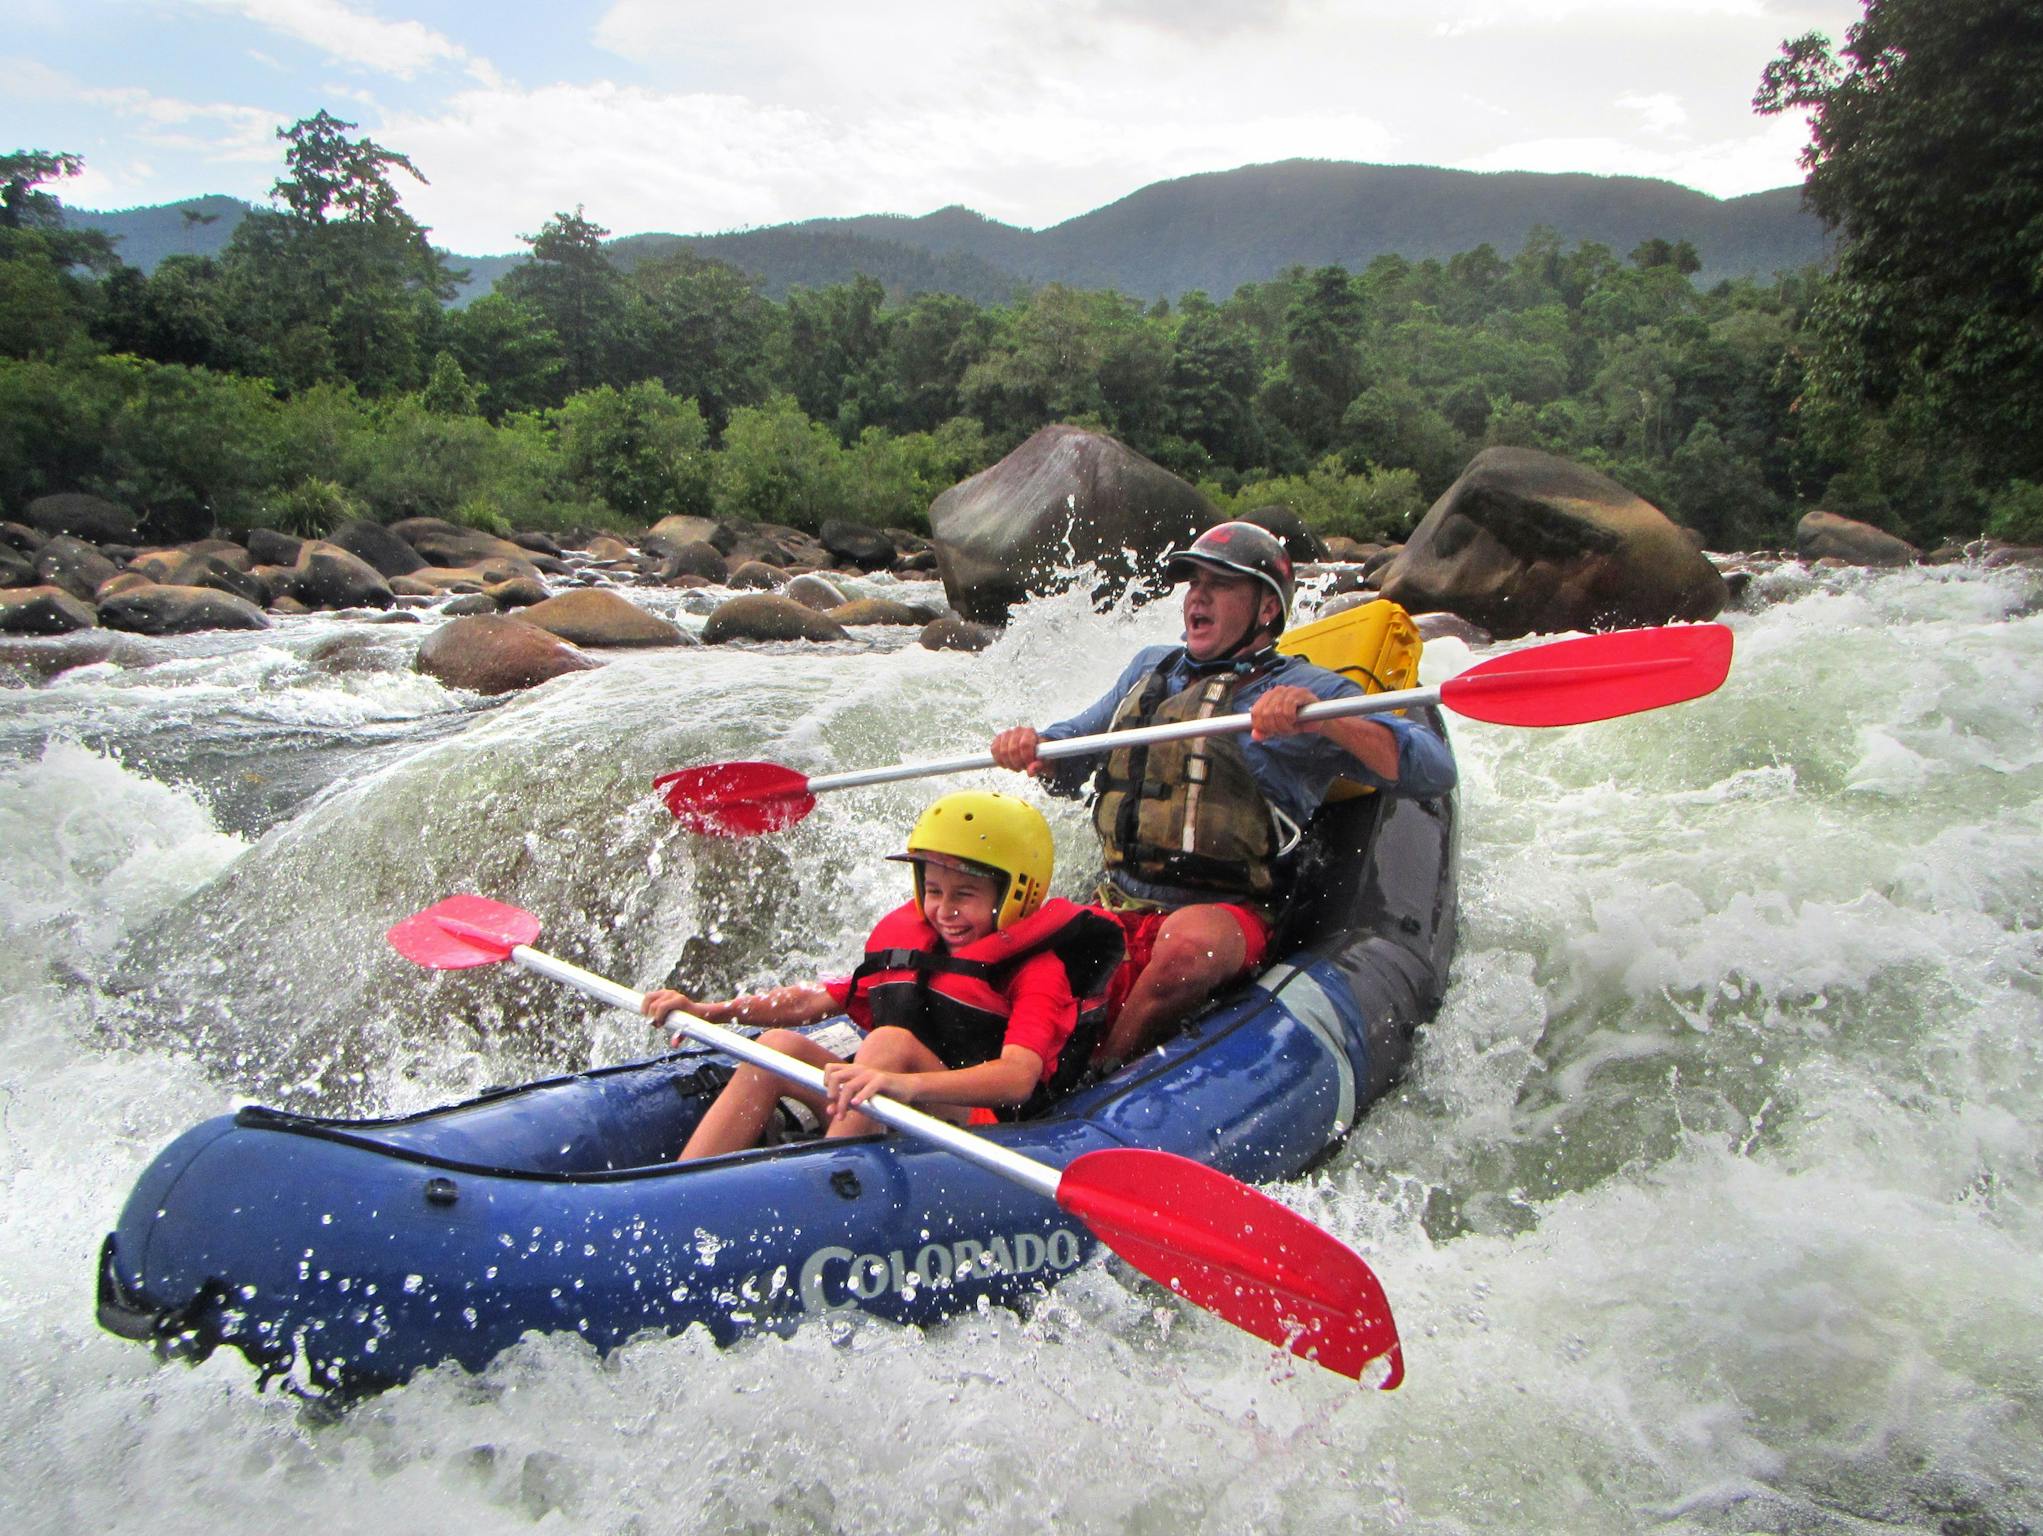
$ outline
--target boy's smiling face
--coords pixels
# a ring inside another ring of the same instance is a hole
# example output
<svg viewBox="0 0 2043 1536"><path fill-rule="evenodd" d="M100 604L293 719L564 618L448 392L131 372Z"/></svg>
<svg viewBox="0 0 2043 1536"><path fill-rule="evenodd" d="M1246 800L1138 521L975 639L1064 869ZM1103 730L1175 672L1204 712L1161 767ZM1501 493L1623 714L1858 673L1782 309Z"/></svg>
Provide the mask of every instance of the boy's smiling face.
<svg viewBox="0 0 2043 1536"><path fill-rule="evenodd" d="M949 949L956 949L992 934L996 926L996 907L1000 894L998 882L991 877L966 873L926 859L921 861L922 913Z"/></svg>

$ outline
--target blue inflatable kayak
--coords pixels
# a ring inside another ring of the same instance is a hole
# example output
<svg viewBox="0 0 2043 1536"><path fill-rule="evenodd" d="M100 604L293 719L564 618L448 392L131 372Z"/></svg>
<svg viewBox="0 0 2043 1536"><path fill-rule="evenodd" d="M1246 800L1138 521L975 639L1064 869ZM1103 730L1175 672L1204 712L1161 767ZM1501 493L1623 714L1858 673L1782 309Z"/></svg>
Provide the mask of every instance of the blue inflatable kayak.
<svg viewBox="0 0 2043 1536"><path fill-rule="evenodd" d="M692 1047L648 1061L524 1085L421 1114L381 1120L322 1120L253 1106L188 1130L145 1170L100 1255L97 1316L107 1329L191 1360L230 1344L260 1368L327 1390L369 1391L446 1360L477 1370L530 1330L575 1332L605 1350L643 1332L704 1324L719 1341L847 1309L923 1324L988 1301L1009 1305L1085 1264L1094 1239L1054 1205L941 1151L897 1136L791 1143L687 1166L670 1161L730 1068L723 1057ZM1405 1065L1413 1030L1437 1005L1454 936L1456 846L1453 802L1363 798L1327 807L1316 821L1303 888L1315 896L1279 939L1281 958L1162 1048L1036 1117L985 1134L1057 1167L1094 1148L1125 1146L1170 1150L1252 1183L1293 1178L1328 1156Z"/></svg>

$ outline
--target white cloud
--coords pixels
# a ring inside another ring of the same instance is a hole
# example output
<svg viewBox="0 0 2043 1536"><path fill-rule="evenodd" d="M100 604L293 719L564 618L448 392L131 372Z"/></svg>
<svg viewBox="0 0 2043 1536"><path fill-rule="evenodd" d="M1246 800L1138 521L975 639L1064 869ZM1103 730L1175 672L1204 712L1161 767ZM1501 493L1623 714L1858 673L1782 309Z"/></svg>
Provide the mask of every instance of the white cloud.
<svg viewBox="0 0 2043 1536"><path fill-rule="evenodd" d="M463 68L489 83L496 77L489 64L449 38L414 20L390 21L362 13L340 0L196 0L197 4L238 13L258 25L300 41L329 57L405 81L443 65Z"/></svg>
<svg viewBox="0 0 2043 1536"><path fill-rule="evenodd" d="M532 233L554 212L583 203L589 217L621 234L649 231L701 233L808 218L878 212L921 214L954 201L1017 224L1054 222L1112 201L1154 180L1298 156L1369 160L1391 155L1397 136L1367 115L1275 112L1236 120L1212 118L1192 106L1116 119L1075 106L1045 115L1017 109L925 108L862 119L775 105L729 94L677 94L602 82L595 86L462 92L438 112L386 116L375 130L378 141L402 148L433 179L431 187L406 188L406 203L444 245L474 255L514 248L506 233Z"/></svg>
<svg viewBox="0 0 2043 1536"><path fill-rule="evenodd" d="M1661 178L1723 199L1790 184L1800 178L1793 168L1796 155L1809 138L1806 123L1798 117L1757 120L1748 131L1702 143L1651 150L1617 137L1548 138L1507 145L1459 161L1456 168L1480 171L1576 172Z"/></svg>
<svg viewBox="0 0 2043 1536"><path fill-rule="evenodd" d="M1635 113L1646 130L1657 135L1666 135L1685 126L1688 121L1688 113L1680 98L1670 93L1646 93L1628 92L1616 98L1615 105Z"/></svg>

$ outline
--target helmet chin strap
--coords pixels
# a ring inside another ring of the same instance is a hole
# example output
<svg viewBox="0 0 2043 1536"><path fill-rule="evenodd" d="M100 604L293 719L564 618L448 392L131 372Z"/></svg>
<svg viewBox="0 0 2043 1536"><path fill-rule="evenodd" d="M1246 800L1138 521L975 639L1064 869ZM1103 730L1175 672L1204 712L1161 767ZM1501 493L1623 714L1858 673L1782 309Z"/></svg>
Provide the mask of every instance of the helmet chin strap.
<svg viewBox="0 0 2043 1536"><path fill-rule="evenodd" d="M1260 667L1274 652L1274 642L1256 644L1268 627L1258 621L1251 625L1225 653L1205 661L1193 660L1187 652L1186 659L1194 673L1201 675L1229 671L1246 673Z"/></svg>

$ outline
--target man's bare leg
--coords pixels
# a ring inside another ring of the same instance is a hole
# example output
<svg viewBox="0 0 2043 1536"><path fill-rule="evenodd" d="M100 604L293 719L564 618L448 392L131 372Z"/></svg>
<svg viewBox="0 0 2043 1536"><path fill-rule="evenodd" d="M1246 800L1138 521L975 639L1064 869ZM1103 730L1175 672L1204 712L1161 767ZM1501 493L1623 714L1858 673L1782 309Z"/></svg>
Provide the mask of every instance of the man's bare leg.
<svg viewBox="0 0 2043 1536"><path fill-rule="evenodd" d="M1238 976L1246 962L1246 941L1234 916L1219 905L1193 905L1173 911L1160 927L1150 962L1136 980L1127 1001L1094 1058L1095 1064L1110 1069L1164 1039L1177 1025L1224 984Z"/></svg>

